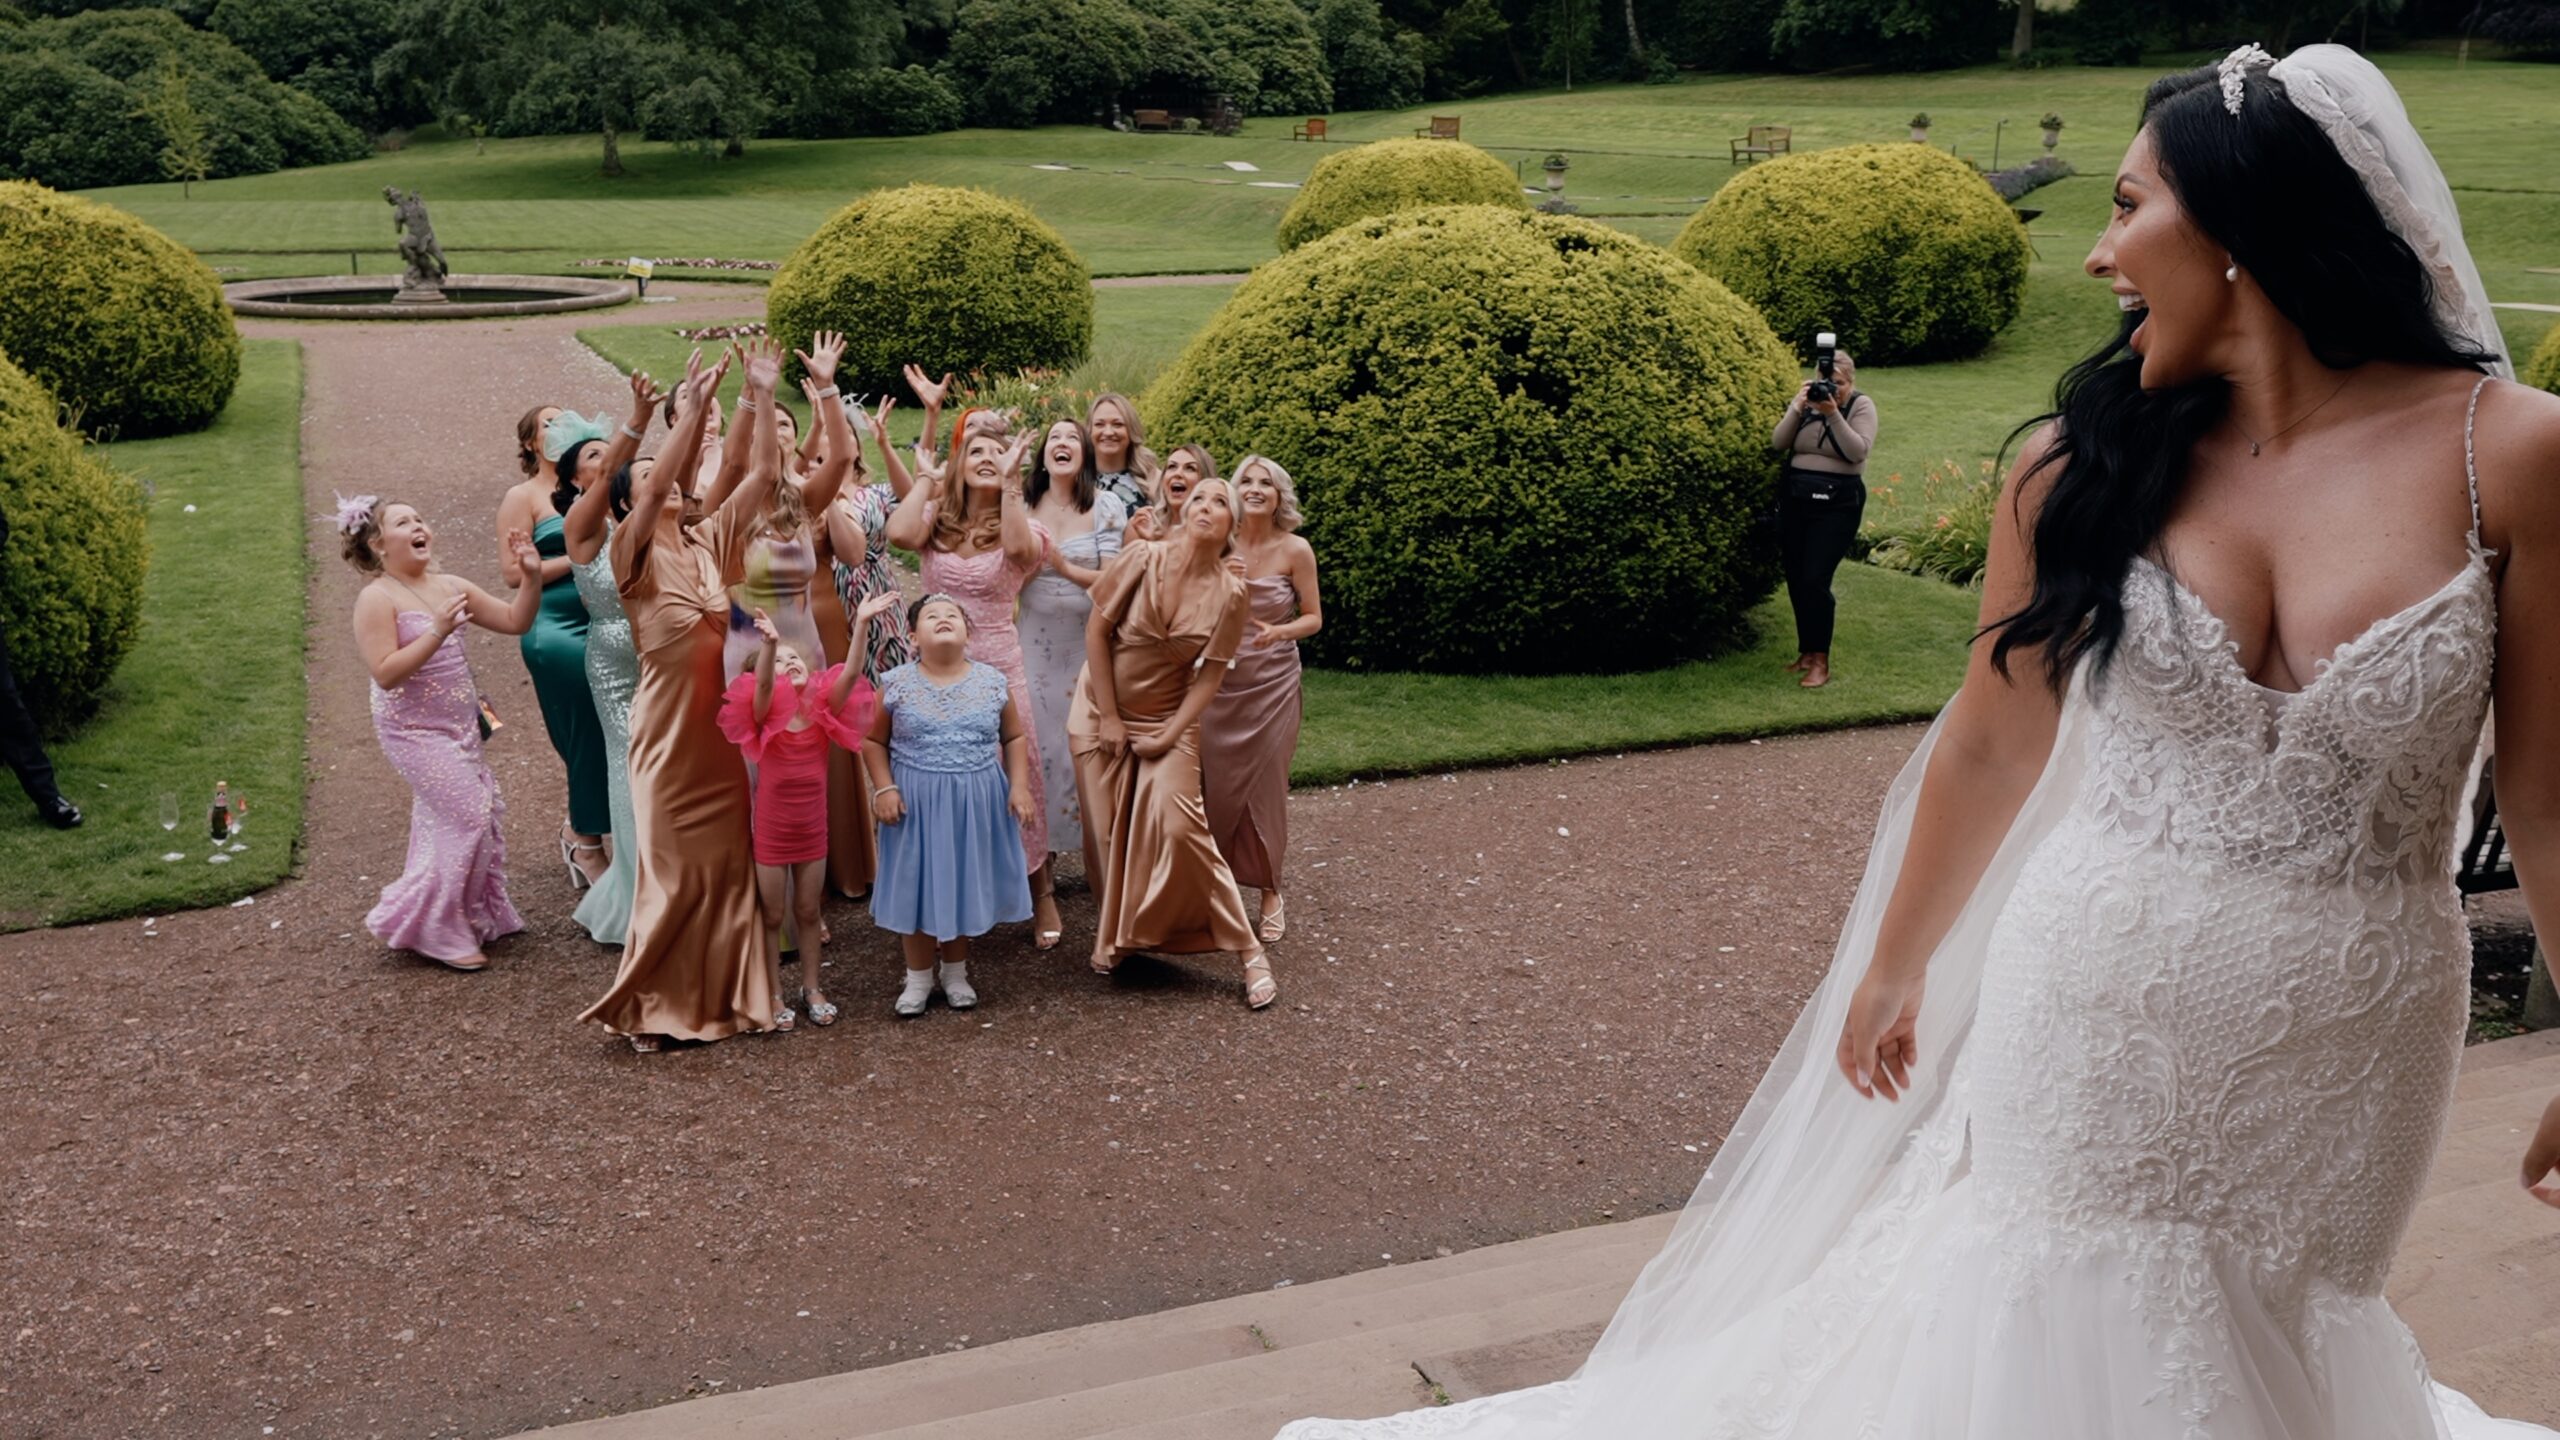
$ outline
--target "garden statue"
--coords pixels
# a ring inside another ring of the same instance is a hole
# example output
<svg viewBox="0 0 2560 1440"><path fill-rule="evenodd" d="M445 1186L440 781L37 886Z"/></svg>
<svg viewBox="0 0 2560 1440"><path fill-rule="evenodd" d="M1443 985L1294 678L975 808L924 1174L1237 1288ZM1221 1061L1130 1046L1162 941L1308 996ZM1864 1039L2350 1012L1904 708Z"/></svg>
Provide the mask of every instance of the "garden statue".
<svg viewBox="0 0 2560 1440"><path fill-rule="evenodd" d="M405 303L440 302L445 298L441 289L450 269L436 239L423 202L414 191L404 192L388 185L384 189L385 200L395 208L395 225L401 232L399 248L405 267L401 287L394 300Z"/></svg>

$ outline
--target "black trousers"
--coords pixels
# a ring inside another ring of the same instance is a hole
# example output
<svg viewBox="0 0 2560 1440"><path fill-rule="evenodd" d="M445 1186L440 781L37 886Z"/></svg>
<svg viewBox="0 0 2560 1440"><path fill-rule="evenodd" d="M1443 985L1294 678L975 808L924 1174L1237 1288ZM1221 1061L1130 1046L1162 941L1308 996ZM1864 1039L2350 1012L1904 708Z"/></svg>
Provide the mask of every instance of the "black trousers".
<svg viewBox="0 0 2560 1440"><path fill-rule="evenodd" d="M1866 494L1862 479L1838 476L1840 484L1831 500L1817 501L1796 498L1792 485L1782 479L1777 528L1782 571L1796 623L1799 652L1826 653L1831 649L1836 605L1830 586L1837 569L1847 555L1861 521Z"/></svg>
<svg viewBox="0 0 2560 1440"><path fill-rule="evenodd" d="M5 630L0 630L0 757L11 767L30 799L40 807L50 806L59 796L51 763L41 747L37 728L20 695L9 663Z"/></svg>

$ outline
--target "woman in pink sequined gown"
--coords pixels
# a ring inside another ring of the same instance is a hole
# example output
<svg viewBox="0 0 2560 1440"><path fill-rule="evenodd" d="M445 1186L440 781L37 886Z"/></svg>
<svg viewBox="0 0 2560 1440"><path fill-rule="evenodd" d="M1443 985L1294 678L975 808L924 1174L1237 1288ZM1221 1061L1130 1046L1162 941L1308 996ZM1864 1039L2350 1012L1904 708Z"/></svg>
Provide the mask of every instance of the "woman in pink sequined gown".
<svg viewBox="0 0 2560 1440"><path fill-rule="evenodd" d="M341 501L337 518L345 559L372 579L356 600L354 632L372 679L372 712L383 753L414 792L407 862L366 918L367 928L390 948L413 951L456 970L476 971L488 964L482 946L525 927L506 893L499 793L480 748L478 693L459 634L466 620L502 634L521 635L531 627L541 604L540 553L522 529L508 534L510 553L533 579L504 602L469 581L435 570L431 529L413 506L366 496Z"/></svg>
<svg viewBox="0 0 2560 1440"><path fill-rule="evenodd" d="M1024 466L1030 439L1013 437L1000 421L990 424L981 411L969 411L955 423L953 452L937 482L913 484L889 519L889 542L918 553L924 591L950 595L960 603L969 621L968 658L1000 669L1017 697L1031 693L1016 618L1018 595L1044 563L1048 540L1023 499ZM1028 761L1035 813L1022 827L1025 865L1034 899L1035 948L1052 949L1063 934L1048 865L1047 799L1035 740Z"/></svg>

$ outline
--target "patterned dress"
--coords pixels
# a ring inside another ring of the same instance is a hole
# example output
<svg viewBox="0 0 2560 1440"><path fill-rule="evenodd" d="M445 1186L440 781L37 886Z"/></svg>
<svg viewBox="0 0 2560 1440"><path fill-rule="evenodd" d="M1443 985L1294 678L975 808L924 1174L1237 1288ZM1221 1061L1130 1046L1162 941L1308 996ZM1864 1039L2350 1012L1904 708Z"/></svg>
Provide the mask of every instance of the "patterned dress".
<svg viewBox="0 0 2560 1440"><path fill-rule="evenodd" d="M899 569L885 538L889 516L895 505L893 490L886 482L847 490L843 495L865 537L866 550L858 566L839 556L833 561L833 579L849 623L861 604L876 594L901 593ZM884 673L915 658L903 608L889 611L874 622L862 664L864 677L876 686Z"/></svg>
<svg viewBox="0 0 2560 1440"><path fill-rule="evenodd" d="M1057 850L1073 850L1083 844L1083 812L1066 728L1076 682L1085 665L1086 626L1093 607L1086 589L1045 565L1022 588L1019 626L1028 684L1025 702L1045 791L1047 844ZM1111 492L1095 495L1092 531L1058 543L1063 558L1084 568L1102 570L1118 555L1128 512Z"/></svg>

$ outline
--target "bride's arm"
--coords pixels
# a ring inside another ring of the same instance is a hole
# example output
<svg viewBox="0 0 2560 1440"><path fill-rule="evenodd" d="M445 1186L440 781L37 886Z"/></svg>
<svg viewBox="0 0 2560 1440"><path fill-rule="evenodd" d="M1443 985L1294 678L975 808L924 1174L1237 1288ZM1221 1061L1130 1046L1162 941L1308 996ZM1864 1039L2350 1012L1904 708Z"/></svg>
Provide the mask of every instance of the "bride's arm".
<svg viewBox="0 0 2560 1440"><path fill-rule="evenodd" d="M2477 420L2475 450L2486 542L2504 558L2498 588L2494 702L2495 802L2513 864L2536 934L2560 947L2560 587L2560 398L2516 386L2492 384L2482 397ZM2555 1099L2525 1157L2524 1183L2546 1202L2560 1207L2560 1185L2540 1185L2560 1161L2560 1099Z"/></svg>
<svg viewBox="0 0 2560 1440"><path fill-rule="evenodd" d="M2005 677L1991 662L1992 636L1975 640L1962 688L1951 702L1921 784L1899 873L1879 925L1875 953L1853 999L1837 1052L1842 1074L1863 1094L1897 1099L1918 1056L1913 1030L1928 962L1978 884L2045 767L2058 726L2060 701L2047 684L2039 647L2013 649ZM2029 539L2052 472L2032 473L2049 445L2047 433L2039 430L2008 477L1989 540L1979 624L1986 626L2022 608L2033 589Z"/></svg>

